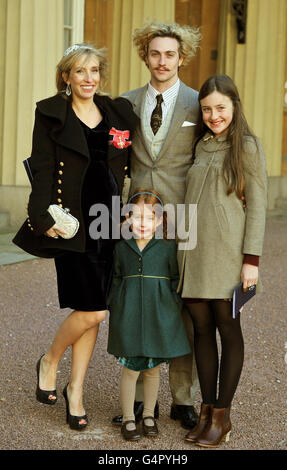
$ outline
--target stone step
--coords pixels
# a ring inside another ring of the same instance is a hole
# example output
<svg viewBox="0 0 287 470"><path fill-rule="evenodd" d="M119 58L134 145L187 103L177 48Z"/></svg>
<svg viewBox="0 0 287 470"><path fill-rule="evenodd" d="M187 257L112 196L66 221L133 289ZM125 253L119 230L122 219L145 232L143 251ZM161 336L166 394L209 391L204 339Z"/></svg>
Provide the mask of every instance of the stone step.
<svg viewBox="0 0 287 470"><path fill-rule="evenodd" d="M275 203L275 207L279 209L285 209L287 212L287 198L277 198Z"/></svg>
<svg viewBox="0 0 287 470"><path fill-rule="evenodd" d="M9 227L10 223L10 217L9 213L3 212L1 212L0 215L0 229L2 229L8 227Z"/></svg>
<svg viewBox="0 0 287 470"><path fill-rule="evenodd" d="M12 240L15 235L15 231L11 232L8 232L7 229L0 229L0 266L5 265L17 263L24 261L30 260L35 258L35 257L23 251L17 246L13 244Z"/></svg>

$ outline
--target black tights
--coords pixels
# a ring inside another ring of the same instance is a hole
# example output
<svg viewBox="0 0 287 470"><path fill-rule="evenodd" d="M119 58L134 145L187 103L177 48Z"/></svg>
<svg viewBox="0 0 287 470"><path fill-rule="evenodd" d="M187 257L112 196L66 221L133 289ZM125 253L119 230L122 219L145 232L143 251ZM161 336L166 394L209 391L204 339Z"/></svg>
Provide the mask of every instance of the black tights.
<svg viewBox="0 0 287 470"><path fill-rule="evenodd" d="M236 319L232 319L232 302L221 300L212 300L208 301L203 301L187 304L188 309L192 318L194 327L194 339L195 355L203 403L208 404L214 404L216 408L225 408L230 405L238 384L243 364L244 356L244 345L240 323L240 313ZM219 362L216 335L216 328L218 329L221 340L221 355L218 397L217 399L217 383Z"/></svg>

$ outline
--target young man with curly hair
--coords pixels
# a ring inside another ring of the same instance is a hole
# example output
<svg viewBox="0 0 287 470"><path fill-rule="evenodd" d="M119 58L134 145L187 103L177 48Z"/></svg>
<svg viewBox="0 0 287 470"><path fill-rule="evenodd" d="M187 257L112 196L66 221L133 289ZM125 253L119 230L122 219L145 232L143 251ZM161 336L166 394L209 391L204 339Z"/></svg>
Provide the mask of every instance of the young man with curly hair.
<svg viewBox="0 0 287 470"><path fill-rule="evenodd" d="M150 82L143 87L126 93L122 95L133 104L134 110L141 120L134 136L131 151L131 182L130 195L139 187L153 188L161 193L165 204L183 204L185 194L185 180L186 174L191 164L191 153L194 130L198 112L198 92L187 86L180 80L178 74L179 68L187 64L195 54L200 42L201 35L198 29L173 23L168 25L152 22L135 31L133 37L134 44L138 51L139 57L144 61L150 72ZM170 387L173 400L170 417L174 419L180 419L183 428L191 429L196 425L197 415L193 406L198 386L198 379L193 354L171 360L169 372ZM143 397L142 382L139 378L134 409L137 422L141 419L143 408ZM191 319L184 308L183 316L189 340L193 350L193 328ZM113 424L122 424L122 416L116 416L113 420ZM156 418L158 414L158 403L154 413Z"/></svg>

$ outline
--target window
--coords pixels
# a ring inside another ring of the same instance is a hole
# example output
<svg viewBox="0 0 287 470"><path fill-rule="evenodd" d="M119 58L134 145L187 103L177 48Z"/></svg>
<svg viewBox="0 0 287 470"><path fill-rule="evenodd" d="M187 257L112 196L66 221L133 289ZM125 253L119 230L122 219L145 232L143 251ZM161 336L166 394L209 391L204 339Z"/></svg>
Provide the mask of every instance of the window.
<svg viewBox="0 0 287 470"><path fill-rule="evenodd" d="M64 49L66 50L72 43L72 38L71 40L73 27L72 24L72 6L73 0L64 0Z"/></svg>
<svg viewBox="0 0 287 470"><path fill-rule="evenodd" d="M76 43L80 43L84 41L84 18L85 0L64 0L64 51L70 46Z"/></svg>

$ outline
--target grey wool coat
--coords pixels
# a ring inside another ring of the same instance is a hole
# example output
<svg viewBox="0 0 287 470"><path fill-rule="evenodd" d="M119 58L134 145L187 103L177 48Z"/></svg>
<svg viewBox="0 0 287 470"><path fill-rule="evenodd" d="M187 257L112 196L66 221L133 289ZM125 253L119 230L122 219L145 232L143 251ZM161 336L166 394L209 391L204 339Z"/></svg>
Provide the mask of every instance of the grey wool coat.
<svg viewBox="0 0 287 470"><path fill-rule="evenodd" d="M152 239L141 252L134 238L127 240L123 240L117 243L115 249L114 274L110 294L109 308L110 312L108 346L108 352L116 356L134 357L171 358L191 353L181 314L182 302L176 291L178 283L178 269L176 253L176 245L174 240Z"/></svg>
<svg viewBox="0 0 287 470"><path fill-rule="evenodd" d="M195 248L190 250L178 250L178 256L180 279L178 290L183 298L202 298L206 299L231 298L235 287L241 282L241 273L244 254L261 256L263 247L267 193L267 179L265 157L259 141L255 142L253 138L246 136L243 157L245 184L244 190L247 207L243 208L242 201L233 193L227 196L227 186L222 173L222 165L229 147L226 137L222 136L216 139L207 134L198 144L196 148L196 157L193 165L187 173L187 190L185 200L185 204L197 204L197 243ZM261 283L259 278L257 292L261 291Z"/></svg>

